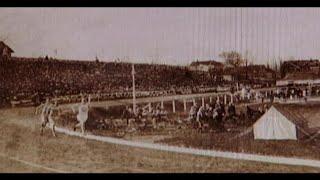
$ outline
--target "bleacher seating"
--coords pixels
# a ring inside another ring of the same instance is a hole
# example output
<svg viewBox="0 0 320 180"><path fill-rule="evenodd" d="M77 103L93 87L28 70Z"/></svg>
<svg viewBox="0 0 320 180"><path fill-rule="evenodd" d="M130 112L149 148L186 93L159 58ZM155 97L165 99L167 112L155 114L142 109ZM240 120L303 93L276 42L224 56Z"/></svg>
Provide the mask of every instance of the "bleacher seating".
<svg viewBox="0 0 320 180"><path fill-rule="evenodd" d="M13 57L9 60L4 60L0 61L0 104L10 104L11 101L28 100L38 97L61 97L67 101L71 101L72 95L79 95L80 93L91 94L99 94L99 99L131 97L132 87L131 64L123 62L108 62L86 61L62 60L47 58L29 58ZM215 81L209 77L207 73L188 70L186 66L176 66L153 64L135 64L136 76L136 88L138 96L155 96L173 94L184 94L207 91L212 91L212 87L216 85Z"/></svg>

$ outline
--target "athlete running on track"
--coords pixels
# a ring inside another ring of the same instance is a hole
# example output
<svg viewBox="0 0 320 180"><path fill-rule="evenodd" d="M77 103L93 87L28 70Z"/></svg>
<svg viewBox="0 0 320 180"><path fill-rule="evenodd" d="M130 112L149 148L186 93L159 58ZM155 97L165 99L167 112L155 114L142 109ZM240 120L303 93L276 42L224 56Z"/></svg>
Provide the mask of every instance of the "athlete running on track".
<svg viewBox="0 0 320 180"><path fill-rule="evenodd" d="M78 104L78 110L77 119L78 123L74 126L74 131L76 131L76 128L80 127L81 129L82 135L84 135L85 129L85 124L88 118L88 116L89 106L91 101L91 97L89 94L88 101L86 104L84 99L83 97L79 106ZM73 108L72 108L75 113L75 111L74 106Z"/></svg>
<svg viewBox="0 0 320 180"><path fill-rule="evenodd" d="M51 130L54 137L56 137L55 128L55 123L53 117L53 110L55 110L57 105L55 102L55 105L51 104L49 98L47 98L45 103L38 106L36 110L36 115L38 111L38 109L42 108L41 115L40 114L41 125L40 134L42 135L45 128L48 124Z"/></svg>

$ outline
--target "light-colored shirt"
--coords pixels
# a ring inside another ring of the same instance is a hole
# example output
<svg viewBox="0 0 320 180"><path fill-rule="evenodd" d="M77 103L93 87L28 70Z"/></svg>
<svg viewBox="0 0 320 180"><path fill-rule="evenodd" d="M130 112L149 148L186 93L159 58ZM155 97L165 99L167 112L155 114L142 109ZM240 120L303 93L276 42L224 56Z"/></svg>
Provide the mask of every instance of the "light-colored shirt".
<svg viewBox="0 0 320 180"><path fill-rule="evenodd" d="M87 116L88 115L88 111L89 109L87 104L81 104L78 109L79 111L79 116Z"/></svg>

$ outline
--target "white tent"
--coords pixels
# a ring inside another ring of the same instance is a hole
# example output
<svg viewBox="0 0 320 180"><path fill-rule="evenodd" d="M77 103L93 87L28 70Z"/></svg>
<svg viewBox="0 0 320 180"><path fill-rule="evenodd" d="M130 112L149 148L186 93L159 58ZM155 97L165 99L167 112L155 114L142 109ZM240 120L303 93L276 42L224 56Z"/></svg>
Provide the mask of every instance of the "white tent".
<svg viewBox="0 0 320 180"><path fill-rule="evenodd" d="M287 140L285 139L297 140L297 138L296 125L292 122L283 114L276 108L273 105L257 122L253 125L254 139L276 140Z"/></svg>

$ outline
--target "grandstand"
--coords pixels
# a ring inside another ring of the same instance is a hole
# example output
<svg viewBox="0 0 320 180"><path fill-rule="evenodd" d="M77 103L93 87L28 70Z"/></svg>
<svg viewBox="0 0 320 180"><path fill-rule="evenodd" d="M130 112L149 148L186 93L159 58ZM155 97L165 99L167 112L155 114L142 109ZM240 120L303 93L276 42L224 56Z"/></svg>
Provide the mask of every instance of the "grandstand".
<svg viewBox="0 0 320 180"><path fill-rule="evenodd" d="M79 95L80 93L91 94L110 94L105 96L126 97L131 97L132 88L131 71L131 64L124 62L105 62L83 61L66 60L39 58L31 58L13 57L9 60L4 60L0 61L1 83L0 91L1 96L0 101L2 105L10 103L10 101L30 99L36 98L36 96L47 97L57 97L69 95ZM189 93L204 92L206 88L218 86L214 80L208 79L209 74L201 71L190 71L187 67L166 65L146 64L136 64L136 88L139 94L143 97L143 92L152 92L159 95L170 94L184 94Z"/></svg>

